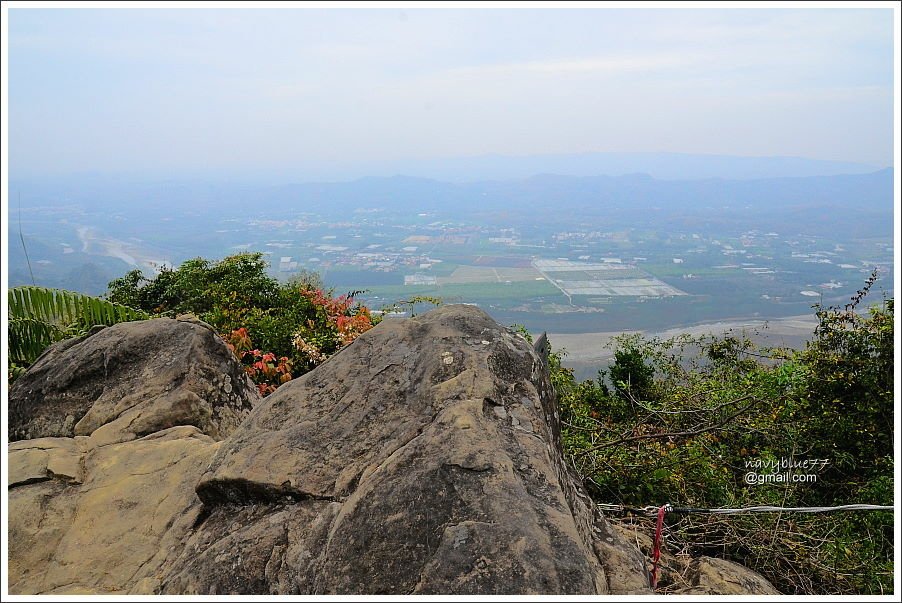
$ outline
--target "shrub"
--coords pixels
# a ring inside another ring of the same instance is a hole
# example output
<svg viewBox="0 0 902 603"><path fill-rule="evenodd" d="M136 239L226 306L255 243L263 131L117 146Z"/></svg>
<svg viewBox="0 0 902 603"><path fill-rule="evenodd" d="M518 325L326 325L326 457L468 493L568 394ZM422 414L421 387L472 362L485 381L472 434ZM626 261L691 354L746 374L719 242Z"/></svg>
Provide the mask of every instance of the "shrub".
<svg viewBox="0 0 902 603"><path fill-rule="evenodd" d="M368 309L355 301L352 295L333 297L332 291L325 291L318 276L306 274L282 284L266 273L267 265L260 252L230 256L216 262L198 258L187 261L176 269L167 268L153 278L147 278L137 269L109 283L107 296L111 301L130 304L156 315L173 316L183 313L192 313L215 328L230 345L264 396L281 384L308 371L373 326L375 322Z"/></svg>
<svg viewBox="0 0 902 603"><path fill-rule="evenodd" d="M863 313L856 311L875 277L844 308L815 307L818 324L805 350L762 349L744 336L656 339L648 340L633 336L617 338L614 365L594 381L577 382L555 352L550 357L551 378L559 399L565 452L597 501L633 507L668 504L685 507L803 506L860 503L892 505L893 443L893 302L891 298ZM892 512L859 512L815 515L777 514L727 516L697 515L671 517L667 534L670 544L696 553L731 558L761 572L786 594L843 593L878 594L892 591L893 569ZM810 470L816 482L748 484L745 475L785 472L772 466L782 459L826 459L826 466Z"/></svg>

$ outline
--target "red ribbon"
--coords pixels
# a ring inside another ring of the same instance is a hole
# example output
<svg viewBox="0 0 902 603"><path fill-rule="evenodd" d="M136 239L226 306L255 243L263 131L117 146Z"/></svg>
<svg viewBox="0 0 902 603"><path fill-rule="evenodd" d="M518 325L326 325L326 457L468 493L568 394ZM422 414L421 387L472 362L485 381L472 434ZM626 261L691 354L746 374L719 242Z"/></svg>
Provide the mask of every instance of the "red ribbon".
<svg viewBox="0 0 902 603"><path fill-rule="evenodd" d="M655 589L657 584L658 576L658 565L660 557L660 547L661 543L664 517L666 510L666 504L658 509L657 520L652 557L653 565L651 574L652 588Z"/></svg>

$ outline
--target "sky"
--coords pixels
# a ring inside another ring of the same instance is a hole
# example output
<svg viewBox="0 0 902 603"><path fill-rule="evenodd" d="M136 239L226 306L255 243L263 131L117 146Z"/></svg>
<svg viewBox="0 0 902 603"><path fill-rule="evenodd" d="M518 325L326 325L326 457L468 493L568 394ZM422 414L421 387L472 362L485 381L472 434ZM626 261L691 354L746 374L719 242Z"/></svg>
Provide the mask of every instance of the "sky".
<svg viewBox="0 0 902 603"><path fill-rule="evenodd" d="M9 176L27 178L83 172L173 173L246 172L286 169L296 166L465 156L600 152L668 152L764 156L777 155L860 162L886 167L893 164L893 9L737 8L474 8L430 9L405 6L380 8L210 9L56 9L10 8L8 22Z"/></svg>

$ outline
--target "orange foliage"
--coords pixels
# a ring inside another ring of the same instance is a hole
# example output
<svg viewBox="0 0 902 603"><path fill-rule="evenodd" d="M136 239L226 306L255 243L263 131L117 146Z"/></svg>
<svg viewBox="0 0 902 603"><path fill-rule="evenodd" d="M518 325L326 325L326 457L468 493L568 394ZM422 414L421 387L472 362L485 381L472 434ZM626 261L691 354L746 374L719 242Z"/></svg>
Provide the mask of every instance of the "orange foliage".
<svg viewBox="0 0 902 603"><path fill-rule="evenodd" d="M321 312L319 320L307 320L307 328L295 334L294 345L313 366L327 360L328 355L324 350L335 350L349 344L373 326L372 316L367 308L354 302L353 297L345 295L333 298L320 289L310 289L300 292ZM272 392L282 384L292 379L292 361L287 357L277 358L275 354L254 349L247 328L241 327L222 337L244 367L246 372L264 396Z"/></svg>
<svg viewBox="0 0 902 603"><path fill-rule="evenodd" d="M252 343L247 329L242 327L233 331L228 335L223 337L227 345L243 365L246 373L256 385L261 395L265 396L274 391L280 385L292 379L290 359L286 357L276 358L275 354L269 352L265 353L258 349L252 349Z"/></svg>

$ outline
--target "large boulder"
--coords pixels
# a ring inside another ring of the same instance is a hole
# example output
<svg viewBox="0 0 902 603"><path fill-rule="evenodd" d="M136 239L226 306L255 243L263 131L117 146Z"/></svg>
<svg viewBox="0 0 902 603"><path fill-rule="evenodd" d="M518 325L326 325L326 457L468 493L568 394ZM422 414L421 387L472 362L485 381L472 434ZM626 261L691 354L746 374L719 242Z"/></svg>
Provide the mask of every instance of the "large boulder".
<svg viewBox="0 0 902 603"><path fill-rule="evenodd" d="M505 330L474 306L449 306L409 320L386 320L312 372L285 385L259 404L236 430L233 426L254 399L233 357L222 354L222 366L184 370L198 355L198 342L214 337L202 324L152 321L114 327L51 351L16 385L16 421L9 431L24 439L9 445L9 584L13 593L254 594L442 593L447 594L609 594L650 593L644 555L612 529L568 470L561 453L557 409L544 360L524 339ZM184 386L204 404L172 404L166 398ZM192 331L181 340L191 345L155 344L173 329ZM165 378L153 388L144 383L158 374ZM228 397L245 391L247 404ZM145 345L129 343L137 333ZM181 366L183 377L169 371Z"/></svg>
<svg viewBox="0 0 902 603"><path fill-rule="evenodd" d="M94 436L96 441L112 443L135 439L177 425L193 424L202 432L217 440L224 438L244 419L259 396L231 352L210 326L196 320L157 319L117 324L82 337L61 342L48 349L26 373L14 382L9 392L8 435L10 441L48 437Z"/></svg>
<svg viewBox="0 0 902 603"><path fill-rule="evenodd" d="M561 455L558 412L544 361L522 337L500 327L487 314L472 306L448 306L409 320L387 320L309 374L287 384L263 401L218 451L196 487L206 514L180 556L161 577L161 593L306 593L611 594L648 592L648 576L642 555L612 531L568 469Z"/></svg>
<svg viewBox="0 0 902 603"><path fill-rule="evenodd" d="M222 439L235 428L261 398L232 353L207 325L194 320L161 319L122 324L52 346L10 389L9 438L8 464L9 514L9 581L11 593L104 593L151 592L154 577L167 557L179 555L203 507L194 489Z"/></svg>

